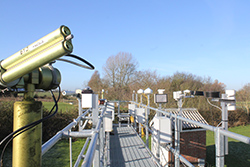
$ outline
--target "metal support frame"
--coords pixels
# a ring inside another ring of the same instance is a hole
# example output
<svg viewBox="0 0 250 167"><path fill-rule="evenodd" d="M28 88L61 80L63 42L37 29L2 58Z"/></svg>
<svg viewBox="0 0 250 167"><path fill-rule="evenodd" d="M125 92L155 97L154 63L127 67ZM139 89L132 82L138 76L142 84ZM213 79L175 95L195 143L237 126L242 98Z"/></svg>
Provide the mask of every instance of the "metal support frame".
<svg viewBox="0 0 250 167"><path fill-rule="evenodd" d="M224 151L224 137L220 132L220 130L223 128L219 127L218 127L215 132L215 138L216 154L216 166L219 167L223 167L224 165L224 154L225 156Z"/></svg>
<svg viewBox="0 0 250 167"><path fill-rule="evenodd" d="M105 155L106 155L104 159L105 161L104 162L104 166L106 166L110 165L110 133L108 132L104 134L107 135L105 137L106 141L105 142L105 147L106 145L105 150Z"/></svg>
<svg viewBox="0 0 250 167"><path fill-rule="evenodd" d="M103 118L104 112L106 111L104 107L102 111L101 112L101 116L100 114L99 118L96 128L94 129L94 133L91 138L91 143L90 141L89 147L83 162L81 166L84 167L88 167L92 165L92 161L93 162L93 166L97 166L99 164L100 160L100 156L98 157L97 158L96 154L101 155L97 153L99 152L96 152L96 148L99 148L98 144L98 140L100 131ZM97 160L99 160L98 164L97 161Z"/></svg>
<svg viewBox="0 0 250 167"><path fill-rule="evenodd" d="M178 126L179 122L176 116L175 119L175 148L177 155L176 153L175 158L175 167L179 167L180 163L180 162L179 158L177 154L178 154L180 153L180 135L179 128Z"/></svg>
<svg viewBox="0 0 250 167"><path fill-rule="evenodd" d="M70 167L72 167L72 162L73 164L72 160L73 162L72 157L72 138L70 135L69 140L69 147L70 161ZM72 130L69 130L69 134L71 131Z"/></svg>
<svg viewBox="0 0 250 167"><path fill-rule="evenodd" d="M85 157L83 155L87 147L90 140L90 138L87 138L85 143L79 155L78 156L78 157L74 165L74 167L78 167L80 163L80 161Z"/></svg>
<svg viewBox="0 0 250 167"><path fill-rule="evenodd" d="M45 143L42 146L42 155L43 155L51 148L60 140L62 139L64 134L67 133L68 133L69 130L76 126L81 119L83 117L87 115L90 111L91 110L86 110L88 111L85 111L82 115L77 118L62 130L60 131L49 140Z"/></svg>
<svg viewBox="0 0 250 167"><path fill-rule="evenodd" d="M150 105L150 95L147 95L148 99L147 97L148 103L147 101L148 105L145 112L145 119L146 129L145 127L146 135L146 146L149 147L149 132L148 128L149 130L148 123L148 114L150 113L150 109L148 108Z"/></svg>
<svg viewBox="0 0 250 167"><path fill-rule="evenodd" d="M198 122L196 121L185 118L178 115L173 114L169 112L163 111L152 107L148 107L148 108L157 112L159 112L167 116L172 117L176 119L178 119L182 121L188 122L192 124L196 125L207 130L209 130L215 132L215 136L216 136L215 140L216 146L215 144L216 154L216 166L221 167L225 166L224 165L224 156L221 155L224 155L224 143L223 136L229 137L237 140L250 145L250 138L236 133L225 130L221 127L216 127ZM132 103L137 104L137 103L133 101L129 101ZM146 107L148 106L141 104L141 106Z"/></svg>
<svg viewBox="0 0 250 167"><path fill-rule="evenodd" d="M222 127L224 130L228 130L228 114L227 103L222 101L221 103L222 111ZM228 155L228 137L224 136L223 138L225 147L224 153L226 154L224 155ZM226 94L224 94L223 93L222 98L225 98Z"/></svg>
<svg viewBox="0 0 250 167"><path fill-rule="evenodd" d="M82 103L81 96L79 96L78 98L77 96L78 104L78 114L79 116L83 114ZM78 130L79 132L83 130L85 128L82 127L83 123L83 122L81 119L80 122L78 126Z"/></svg>
<svg viewBox="0 0 250 167"><path fill-rule="evenodd" d="M85 158L81 166L105 166L110 165L109 146L109 133L104 133L103 128L102 121L105 110L105 107L103 107L99 116L95 129L92 130L91 137L91 142L89 137L88 137L76 162L74 166L75 167L79 165L81 159ZM247 144L250 144L250 138L245 136L230 132L226 130L222 127L215 127L188 119L184 118L179 114L175 115L171 113L147 106L143 104L140 104L141 106L154 111L158 112L167 116L175 118L175 124L177 136L181 130L180 121L190 122L188 123L194 124L208 130L215 132L216 154L216 166L220 167L224 166L224 157L225 153L224 150L225 146L224 141L224 136L232 138L238 140ZM82 118L88 114L89 110L80 116L65 128L54 136L53 138L43 145L42 152L43 154L50 148L59 140L64 137L83 136L84 132L86 136L90 136L90 133L85 130L84 129L83 133L78 132L70 132L71 128L76 125ZM175 149L175 150L167 144L168 149L176 155L177 161L181 161L187 165L192 166L186 159L181 156L179 150ZM86 155L83 155L84 151L89 143L88 149ZM178 102L179 110L181 114L181 108L182 104ZM98 151L95 150L99 147L99 159L94 156L98 155ZM129 101L132 103L139 104L133 101ZM152 131L149 127L148 129L152 134ZM157 140L160 141L160 135ZM95 163L95 161L99 161L99 163ZM153 159L157 160L154 156ZM175 165L178 166L178 164ZM99 144L98 142L99 139ZM105 142L105 147L104 145ZM162 150L162 146L161 147Z"/></svg>
<svg viewBox="0 0 250 167"><path fill-rule="evenodd" d="M120 101L116 102L118 103L118 117L119 127L121 127L121 124L119 116L120 116Z"/></svg>
<svg viewBox="0 0 250 167"><path fill-rule="evenodd" d="M182 121L176 117L175 120L175 149L177 154L175 154L175 166L178 167L180 166L180 160L178 154L180 154L180 133L182 129ZM178 101L178 109L179 111L178 116L180 116L181 118L182 114L182 98L179 98Z"/></svg>

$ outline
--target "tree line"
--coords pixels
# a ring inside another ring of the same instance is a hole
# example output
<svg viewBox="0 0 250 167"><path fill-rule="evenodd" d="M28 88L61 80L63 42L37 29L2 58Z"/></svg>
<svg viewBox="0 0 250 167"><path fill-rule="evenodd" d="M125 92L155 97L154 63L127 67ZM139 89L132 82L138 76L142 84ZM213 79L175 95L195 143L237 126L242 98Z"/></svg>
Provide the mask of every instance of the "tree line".
<svg viewBox="0 0 250 167"><path fill-rule="evenodd" d="M163 107L168 108L176 108L177 104L173 97L173 91L187 90L185 89L196 91L218 91L224 94L226 85L222 83L217 80L212 80L211 77L205 77L197 76L193 74L184 72L176 72L172 75L161 76L154 70L138 70L138 64L137 60L133 57L131 53L123 52L119 52L118 54L110 56L107 60L103 67L103 76L101 79L99 71L95 71L88 82L88 86L89 86L93 89L95 93L101 94L101 90L104 89L104 98L110 100L131 100L132 96L133 90L138 91L136 90L142 89L144 90L149 87L156 94L158 89L165 89L164 93L168 94L168 103L163 105ZM220 119L220 111L217 109L212 107L207 103L207 99L204 97L197 97L193 98L189 98L185 99L183 107L193 108L192 107L196 108L200 111L207 121L208 121L212 124L216 124ZM249 114L249 106L248 101L250 101L250 83L241 89L237 93L237 100L242 101L236 104L246 109L248 116ZM232 114L237 118L240 117L244 117L243 111L239 111ZM153 95L151 95L151 100L150 106L157 107L157 104L154 104ZM146 104L146 100L147 99L143 98L143 103ZM215 104L219 106L219 103L213 103ZM248 122L248 119L243 121Z"/></svg>
<svg viewBox="0 0 250 167"><path fill-rule="evenodd" d="M169 75L163 76L159 76L155 70L147 70L137 71L138 63L133 57L130 53L121 52L116 55L109 57L103 67L104 75L101 79L99 71L95 71L88 82L88 86L90 86L96 93L100 93L103 88L106 91L105 98L111 100L131 100L133 90L143 89L150 88L156 93L158 89L165 89L165 93L167 93L169 97L170 106L172 106L172 93L175 91L184 90L189 89L187 90L217 91L224 92L226 85L216 80L213 81L210 77L202 77L189 73L181 72L177 72L170 76Z"/></svg>

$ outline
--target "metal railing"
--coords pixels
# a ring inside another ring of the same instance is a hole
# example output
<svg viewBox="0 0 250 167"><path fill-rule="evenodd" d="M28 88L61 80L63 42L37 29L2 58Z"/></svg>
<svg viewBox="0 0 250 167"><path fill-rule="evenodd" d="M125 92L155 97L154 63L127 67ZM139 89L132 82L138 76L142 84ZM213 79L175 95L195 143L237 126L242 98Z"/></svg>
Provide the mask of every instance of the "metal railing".
<svg viewBox="0 0 250 167"><path fill-rule="evenodd" d="M106 109L105 106L104 106L99 109L100 114L98 118L98 122L94 129L88 129L80 131L75 132L71 131L81 120L86 120L82 127L80 128L84 129L89 119L90 118L86 116L93 110L89 109L77 118L72 121L74 122L71 123L62 130L60 131L49 140L45 143L42 146L42 156L59 141L64 138L69 138L70 150L70 167L72 167L73 166L72 161L72 137L81 138L86 138L86 140L79 155L78 156L76 161L74 165L74 167L78 167L80 164L83 159L83 161L81 165L83 167L88 167L92 166L92 163L96 164L93 166L103 166L104 163L106 163L104 157L105 159L104 152L104 138L103 119L104 113ZM87 148L87 151L85 155L84 154ZM94 156L96 156L94 161L93 162ZM97 146L98 144L98 149L96 148Z"/></svg>
<svg viewBox="0 0 250 167"><path fill-rule="evenodd" d="M75 162L74 167L81 165L83 167L98 166L107 166L109 163L109 137L108 133L105 133L103 126L103 120L106 109L103 105L98 112L99 113L98 120L96 125L93 129L89 130L85 130L77 132L72 132L71 129L77 125L81 121L86 120L82 128L84 129L89 119L88 115L90 115L92 110L88 110L86 111L53 137L42 146L42 156L54 145L62 138L68 138L77 137L86 138L86 141L82 148L82 149ZM175 119L175 128L179 128L179 124L176 122L183 121L199 126L204 129L212 131L215 133L216 164L217 167L221 167L224 166L224 152L225 148L224 137L229 137L240 141L247 144L250 144L250 138L242 135L238 134L225 130L221 127L216 127L189 119L183 117L169 112L158 109L142 104L132 101L128 102L134 104L144 108L146 112L154 111L170 118ZM188 166L194 166L189 162L180 154L179 150L174 149L171 145L160 145L160 149L163 150L165 149L172 152L179 160L183 163ZM153 129L150 128L146 120L144 124L146 130L153 134ZM72 166L72 149L70 149L70 161L70 166ZM150 151L152 156L153 155L148 146L149 146L147 141L145 145L149 153ZM118 116L120 113L119 104L118 106ZM153 157L154 159L159 161L158 157ZM70 139L70 148L71 148L72 141ZM179 166L181 164L175 164L175 166ZM116 103L121 104L117 100ZM146 132L146 135L150 134ZM148 136L145 138L148 139ZM83 153L86 152L86 154Z"/></svg>
<svg viewBox="0 0 250 167"><path fill-rule="evenodd" d="M250 138L236 133L225 130L221 127L216 127L202 123L189 119L183 117L175 114L158 109L142 104L132 101L129 102L132 103L144 108L146 112L149 109L155 111L156 113L160 113L170 118L174 118L177 123L180 119L180 121L184 121L198 126L204 129L212 131L215 133L215 139L216 159L216 166L218 167L222 167L224 166L225 146L224 137L229 137L237 140L247 144L250 144ZM174 149L169 146L168 145L167 149L174 153L177 156L187 165L189 166L193 166L187 160L180 155L179 151ZM179 124L175 123L175 128L179 129L178 128ZM144 126L148 126L146 123ZM150 130L151 132L152 134L152 130ZM176 165L174 166L178 166L180 165Z"/></svg>

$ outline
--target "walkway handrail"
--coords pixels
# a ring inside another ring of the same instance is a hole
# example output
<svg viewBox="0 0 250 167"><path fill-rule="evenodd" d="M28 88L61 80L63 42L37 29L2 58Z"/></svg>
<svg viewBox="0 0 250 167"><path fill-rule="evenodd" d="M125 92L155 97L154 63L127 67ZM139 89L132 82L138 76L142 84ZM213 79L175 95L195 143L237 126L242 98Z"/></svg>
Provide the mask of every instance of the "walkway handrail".
<svg viewBox="0 0 250 167"><path fill-rule="evenodd" d="M100 129L103 118L104 113L106 110L106 108L103 108L101 112L101 116L100 114L99 119L93 135L92 136L91 141L88 148L86 155L82 164L82 167L88 167L92 166L92 162L94 157L95 149L96 149L97 141L99 134Z"/></svg>
<svg viewBox="0 0 250 167"><path fill-rule="evenodd" d="M172 118L177 118L177 119L191 123L201 127L208 130L213 131L215 132L216 128L216 127L209 125L205 124L192 120L176 115L172 113L168 112L162 110L147 106L147 105L136 103L138 102L130 101L132 103L137 104L145 108L147 108L151 110L153 110L157 112L159 112L170 117L170 118L174 117Z"/></svg>
<svg viewBox="0 0 250 167"><path fill-rule="evenodd" d="M171 117L179 119L183 121L190 122L188 123L194 124L203 128L211 131L216 132L216 129L220 127L216 127L209 125L205 124L192 120L176 115L172 113L171 113L161 110L151 107L146 106L148 105L140 104L140 105L140 106L153 110L157 112L159 112L170 117L171 119ZM242 142L247 143L245 144L250 144L250 138L233 132L227 131L222 129L221 128L220 133L228 137L233 138ZM130 101L130 102L135 104L139 104L140 103L133 102L135 101Z"/></svg>
<svg viewBox="0 0 250 167"><path fill-rule="evenodd" d="M148 109L153 110L167 116L171 118L175 118L175 120L179 120L191 123L207 130L213 131L215 133L215 137L216 155L216 166L224 166L224 154L225 156L224 150L225 144L224 137L229 137L237 140L247 144L250 144L250 137L245 136L232 132L223 129L223 127L219 127L219 126L216 127L202 123L192 120L188 119L178 115L158 109L142 104L132 101L129 102L132 103L144 108ZM175 131L178 132L178 131L179 130Z"/></svg>
<svg viewBox="0 0 250 167"><path fill-rule="evenodd" d="M61 139L62 139L64 132L69 132L67 131L71 130L71 128L77 125L80 120L90 112L90 109L86 111L80 116L67 126L62 130L60 131L49 140L45 143L42 146L42 155L43 155L52 147Z"/></svg>
<svg viewBox="0 0 250 167"><path fill-rule="evenodd" d="M188 161L180 154L177 152L176 151L174 148L169 145L166 146L173 154L178 156L182 162L186 164L187 166L192 167L194 166ZM153 130L150 128L148 129L151 134L153 134ZM161 149L167 149L165 148L164 147L160 145ZM143 123L142 125L145 127L145 126ZM146 146L145 143L144 145Z"/></svg>
<svg viewBox="0 0 250 167"><path fill-rule="evenodd" d="M80 162L82 158L82 156L84 153L84 152L86 149L88 145L90 138L88 137L85 142L84 146L83 146L81 151L79 155L78 156L78 157L74 165L74 167L78 167Z"/></svg>

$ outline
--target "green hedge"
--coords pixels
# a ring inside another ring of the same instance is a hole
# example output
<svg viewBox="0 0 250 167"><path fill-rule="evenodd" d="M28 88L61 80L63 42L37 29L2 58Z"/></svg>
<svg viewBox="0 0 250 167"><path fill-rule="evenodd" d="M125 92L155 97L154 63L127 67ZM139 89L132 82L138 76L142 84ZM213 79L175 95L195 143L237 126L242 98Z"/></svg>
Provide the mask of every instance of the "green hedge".
<svg viewBox="0 0 250 167"><path fill-rule="evenodd" d="M73 109L66 112L59 112L53 117L43 122L43 141L46 141L54 135L59 131L61 130L76 118L77 118L78 114L78 112L77 108L73 108ZM0 141L13 131L13 108L14 102L12 101L8 102L0 102ZM50 109L43 108L43 117L47 116L50 110Z"/></svg>

